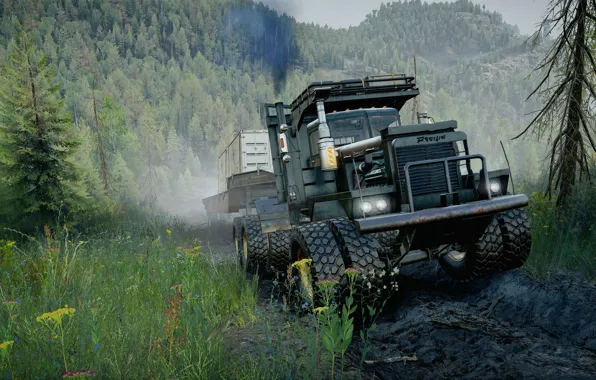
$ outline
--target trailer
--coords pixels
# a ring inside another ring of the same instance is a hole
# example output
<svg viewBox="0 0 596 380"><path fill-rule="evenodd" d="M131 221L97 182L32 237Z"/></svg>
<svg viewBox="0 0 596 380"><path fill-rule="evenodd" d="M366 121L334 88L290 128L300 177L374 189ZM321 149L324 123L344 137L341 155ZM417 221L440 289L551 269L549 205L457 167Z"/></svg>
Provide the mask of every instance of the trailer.
<svg viewBox="0 0 596 380"><path fill-rule="evenodd" d="M218 158L218 193L202 200L211 225L216 220L226 219L233 214L251 215L256 213L256 201L276 197L277 193L268 130L242 130L234 136L229 144L223 149Z"/></svg>

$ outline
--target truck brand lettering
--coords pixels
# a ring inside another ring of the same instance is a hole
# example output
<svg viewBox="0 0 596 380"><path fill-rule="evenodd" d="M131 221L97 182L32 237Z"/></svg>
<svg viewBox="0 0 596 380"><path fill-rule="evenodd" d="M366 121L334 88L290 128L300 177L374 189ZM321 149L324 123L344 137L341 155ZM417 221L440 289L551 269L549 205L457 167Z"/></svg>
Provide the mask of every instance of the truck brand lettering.
<svg viewBox="0 0 596 380"><path fill-rule="evenodd" d="M417 138L417 143L428 142L438 142L443 140L446 138L446 134L442 134L444 135L428 136L421 136Z"/></svg>

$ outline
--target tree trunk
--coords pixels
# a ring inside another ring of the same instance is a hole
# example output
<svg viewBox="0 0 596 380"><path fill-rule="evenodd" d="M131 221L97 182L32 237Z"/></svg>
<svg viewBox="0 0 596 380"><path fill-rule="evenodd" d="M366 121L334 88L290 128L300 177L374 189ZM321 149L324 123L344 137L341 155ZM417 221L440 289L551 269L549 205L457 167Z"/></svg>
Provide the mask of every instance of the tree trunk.
<svg viewBox="0 0 596 380"><path fill-rule="evenodd" d="M105 155L103 149L102 137L101 137L98 117L97 112L95 94L93 96L93 107L95 123L98 141L98 149L100 161L100 169L104 185L104 189L107 191L109 190L109 185L107 165L106 166Z"/></svg>
<svg viewBox="0 0 596 380"><path fill-rule="evenodd" d="M587 0L579 0L577 10L578 24L574 44L573 69L575 76L571 85L570 96L570 102L567 117L567 124L563 133L564 139L561 155L561 170L559 178L560 184L560 192L557 204L561 205L565 203L572 191L577 179L577 167L580 162L580 146L582 138L581 133L581 121L580 117L583 93L584 65L584 53L583 48L585 44L586 31L585 28L585 21L587 9Z"/></svg>

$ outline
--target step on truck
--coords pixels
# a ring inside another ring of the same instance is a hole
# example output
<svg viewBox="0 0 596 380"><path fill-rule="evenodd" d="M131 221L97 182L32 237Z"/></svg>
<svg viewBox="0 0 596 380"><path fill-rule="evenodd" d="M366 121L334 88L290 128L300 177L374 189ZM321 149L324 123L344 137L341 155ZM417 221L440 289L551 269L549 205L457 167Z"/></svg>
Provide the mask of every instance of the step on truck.
<svg viewBox="0 0 596 380"><path fill-rule="evenodd" d="M399 114L406 102L420 95L413 76L394 75L342 81L312 83L289 106L280 102L262 105L271 155L271 171L262 186L268 190L259 197L243 195L242 201L247 211L245 215L234 218L232 235L236 244L239 262L247 271L264 275L279 274L314 282L329 278L346 285L346 269L354 268L370 279L362 291L377 295L387 288L386 277L369 274L395 273L400 267L427 260L437 260L443 270L455 280L468 281L522 266L529 256L531 245L530 225L524 207L529 204L526 194L509 194L510 169L489 170L484 155L470 152L467 136L453 120L436 122L425 114L418 114L418 124L405 124ZM291 264L310 258L310 271L297 271ZM208 210L213 206L212 198L203 202ZM236 188L239 193L247 193L245 186Z"/></svg>

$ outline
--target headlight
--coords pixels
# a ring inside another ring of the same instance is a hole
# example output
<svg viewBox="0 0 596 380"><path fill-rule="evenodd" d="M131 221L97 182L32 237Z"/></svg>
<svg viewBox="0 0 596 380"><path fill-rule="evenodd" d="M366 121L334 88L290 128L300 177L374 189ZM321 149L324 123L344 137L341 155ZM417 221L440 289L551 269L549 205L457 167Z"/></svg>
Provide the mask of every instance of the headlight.
<svg viewBox="0 0 596 380"><path fill-rule="evenodd" d="M370 213L372 210L372 204L369 202L363 202L361 205L361 210L365 213Z"/></svg>
<svg viewBox="0 0 596 380"><path fill-rule="evenodd" d="M494 181L490 183L490 189L492 193L499 193L501 189L501 186L499 182L495 181Z"/></svg>
<svg viewBox="0 0 596 380"><path fill-rule="evenodd" d="M376 207L379 211L383 211L387 209L388 205L387 201L383 199L381 199L376 202Z"/></svg>

